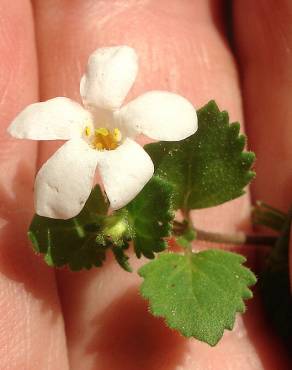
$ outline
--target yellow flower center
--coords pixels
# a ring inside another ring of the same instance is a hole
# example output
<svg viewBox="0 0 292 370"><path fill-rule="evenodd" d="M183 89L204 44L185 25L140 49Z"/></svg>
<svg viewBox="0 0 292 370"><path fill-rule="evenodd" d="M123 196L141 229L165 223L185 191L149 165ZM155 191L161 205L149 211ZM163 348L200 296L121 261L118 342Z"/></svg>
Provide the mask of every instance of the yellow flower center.
<svg viewBox="0 0 292 370"><path fill-rule="evenodd" d="M106 128L100 127L102 128L95 129L93 133L91 133L91 129L88 125L85 128L85 136L89 138L90 138L90 143L93 148L99 150L112 150L116 149L119 145L121 141L122 137L122 135L119 129L117 128L112 129L114 130L109 130Z"/></svg>

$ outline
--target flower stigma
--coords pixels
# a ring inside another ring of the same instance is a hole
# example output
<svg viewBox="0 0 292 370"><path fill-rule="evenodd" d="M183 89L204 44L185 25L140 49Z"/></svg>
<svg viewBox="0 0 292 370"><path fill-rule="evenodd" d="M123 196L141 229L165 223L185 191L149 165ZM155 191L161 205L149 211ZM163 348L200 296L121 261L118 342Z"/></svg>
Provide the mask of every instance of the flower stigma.
<svg viewBox="0 0 292 370"><path fill-rule="evenodd" d="M122 135L120 130L117 127L112 130L102 127L95 129L93 133L90 131L92 131L90 127L86 125L84 132L86 137L90 138L90 144L93 149L100 150L112 150L116 149L119 145L122 139Z"/></svg>

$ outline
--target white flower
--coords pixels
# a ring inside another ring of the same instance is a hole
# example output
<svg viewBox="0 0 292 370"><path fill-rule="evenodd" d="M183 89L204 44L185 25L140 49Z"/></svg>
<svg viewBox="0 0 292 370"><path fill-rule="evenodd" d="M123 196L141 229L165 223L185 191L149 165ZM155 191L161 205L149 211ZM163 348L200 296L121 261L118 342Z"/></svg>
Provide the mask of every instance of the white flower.
<svg viewBox="0 0 292 370"><path fill-rule="evenodd" d="M179 95L162 91L153 91L145 93L122 107L122 103L135 80L138 69L136 52L128 46L98 48L89 58L87 69L81 80L80 89L84 107L65 97L57 97L47 101L29 105L15 118L8 129L9 133L16 138L39 140L69 140L40 168L35 181L35 206L37 214L52 218L67 219L75 216L81 211L91 191L95 171L97 166L112 208L117 209L125 205L137 195L153 175L154 168L150 156L132 139L138 134L142 133L153 139L171 141L181 140L193 134L197 128L197 118L195 109L189 101Z"/></svg>

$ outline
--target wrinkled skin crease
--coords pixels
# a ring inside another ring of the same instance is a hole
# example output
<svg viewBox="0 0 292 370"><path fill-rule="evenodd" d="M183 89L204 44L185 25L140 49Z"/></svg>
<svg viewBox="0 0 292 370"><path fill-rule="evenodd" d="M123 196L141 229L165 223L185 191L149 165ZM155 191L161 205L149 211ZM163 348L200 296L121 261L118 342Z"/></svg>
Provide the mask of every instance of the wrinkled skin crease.
<svg viewBox="0 0 292 370"><path fill-rule="evenodd" d="M284 209L288 207L291 185L291 137L288 133L292 113L290 101L291 91L292 5L290 1L284 0L279 8L273 0L242 0L235 2L231 13L233 22L232 30L233 50L227 40L225 24L225 7L221 1L189 0L136 1L56 0L35 0L32 4L27 0L2 0L0 7L0 51L1 55L0 80L1 154L0 259L0 360L2 369L69 369L112 370L155 369L159 370L192 369L289 369L290 365L286 354L264 317L259 297L249 302L247 314L238 317L234 331L225 333L219 345L213 348L194 340L187 340L165 327L162 321L151 317L147 312L146 304L137 295L139 280L136 274L126 274L110 258L101 270L73 274L65 270L54 272L32 253L26 241L25 232L33 212L32 197L33 181L37 168L56 149L56 143L35 144L31 142L11 140L4 131L12 118L29 103L63 95L79 100L78 83L89 54L100 45L127 44L135 48L140 58L140 68L137 80L129 95L129 99L149 89L166 89L182 94L199 107L214 97L222 109L228 110L232 120L244 121L251 148L257 152L257 178L251 189L251 195ZM247 195L228 204L212 209L195 212L193 216L198 227L216 231L231 232L249 228L250 197ZM243 250L254 268L260 253L251 246ZM144 262L132 260L135 267Z"/></svg>

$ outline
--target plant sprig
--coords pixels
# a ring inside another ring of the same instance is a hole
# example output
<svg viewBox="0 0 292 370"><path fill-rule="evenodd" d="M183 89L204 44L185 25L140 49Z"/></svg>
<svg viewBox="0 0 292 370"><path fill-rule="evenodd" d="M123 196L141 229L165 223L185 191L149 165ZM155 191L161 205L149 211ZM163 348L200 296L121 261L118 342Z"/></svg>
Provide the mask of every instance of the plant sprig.
<svg viewBox="0 0 292 370"><path fill-rule="evenodd" d="M236 312L244 312L245 308L244 300L253 297L249 287L256 283L255 275L244 265L245 259L237 254L221 250L212 250L196 253L191 249L195 239L212 241L219 243L245 243L257 241L242 234L231 236L211 233L197 229L191 222L190 211L218 205L243 195L245 186L255 177L252 168L255 157L253 153L245 151L246 137L239 134L239 123L229 123L228 114L219 110L215 102L212 101L198 111L198 131L187 139L176 142L159 142L144 146L155 166L155 172L153 177L136 198L120 210L109 213L106 195L96 186L80 214L69 220L55 220L35 215L29 230L30 239L36 252L43 254L46 262L51 266L59 267L67 265L73 270L87 269L102 266L108 252L112 252L120 266L127 271L132 270L128 260L127 249L132 241L137 258L143 256L152 260L142 267L138 272L143 279L141 293L149 302L152 315L164 317L167 325L177 330L183 335L196 338L213 346L221 339L225 328L231 330L234 324ZM167 241L174 236L181 247L181 252L175 253L169 251ZM175 219L175 210L181 210L185 218L181 223ZM258 242L268 242L259 238Z"/></svg>

